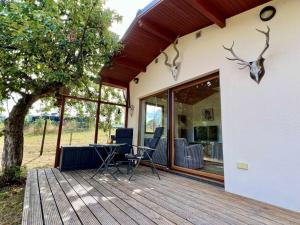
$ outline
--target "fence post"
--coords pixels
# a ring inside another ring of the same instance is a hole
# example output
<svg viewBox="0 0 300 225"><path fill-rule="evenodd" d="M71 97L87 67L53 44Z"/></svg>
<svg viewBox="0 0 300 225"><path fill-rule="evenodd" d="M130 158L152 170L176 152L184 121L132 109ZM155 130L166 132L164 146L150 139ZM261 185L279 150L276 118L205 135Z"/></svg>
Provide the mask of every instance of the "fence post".
<svg viewBox="0 0 300 225"><path fill-rule="evenodd" d="M70 147L72 143L72 139L73 131L71 131L70 136L69 143L69 145Z"/></svg>
<svg viewBox="0 0 300 225"><path fill-rule="evenodd" d="M42 156L44 147L45 135L46 135L47 123L48 119L46 117L45 120L43 134L41 146L40 152L40 156Z"/></svg>

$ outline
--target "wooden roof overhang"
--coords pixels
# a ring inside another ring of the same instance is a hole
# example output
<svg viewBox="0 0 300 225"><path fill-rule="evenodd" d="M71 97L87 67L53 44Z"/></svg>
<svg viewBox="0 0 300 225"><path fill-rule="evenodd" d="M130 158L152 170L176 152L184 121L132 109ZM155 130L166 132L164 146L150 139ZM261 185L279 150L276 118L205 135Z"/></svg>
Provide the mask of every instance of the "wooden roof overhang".
<svg viewBox="0 0 300 225"><path fill-rule="evenodd" d="M155 58L177 38L211 25L216 24L221 28L226 27L226 19L233 16L270 1L271 0L154 0L142 10L140 10L129 28L121 40L124 47L118 55L113 56L110 65L105 66L100 73L101 77L101 81L105 84L121 87L128 87L128 83L141 72L145 72L147 65L151 63Z"/></svg>

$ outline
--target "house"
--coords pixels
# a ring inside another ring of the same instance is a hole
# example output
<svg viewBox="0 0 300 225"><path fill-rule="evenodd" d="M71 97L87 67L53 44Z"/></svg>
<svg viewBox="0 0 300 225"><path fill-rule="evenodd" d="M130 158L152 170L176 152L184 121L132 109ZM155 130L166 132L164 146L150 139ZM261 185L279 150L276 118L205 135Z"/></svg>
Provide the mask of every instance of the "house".
<svg viewBox="0 0 300 225"><path fill-rule="evenodd" d="M299 12L300 0L238 0L234 1L224 0L211 1L191 0L170 0L160 1L156 0L140 11L122 40L124 47L121 53L113 58L110 66L101 70L102 82L119 87L128 87L128 94L130 101L127 117L128 127L134 127L134 142L141 145L152 133L156 126L166 127L164 137L159 145L165 160L156 161L161 167L223 182L226 191L292 210L300 212L300 182L299 178L300 150L299 140L300 134L300 77L298 71L300 59L299 25L300 17ZM264 59L264 74L252 67L253 74L250 78L250 62L261 59L260 54ZM235 57L234 61L225 58Z"/></svg>

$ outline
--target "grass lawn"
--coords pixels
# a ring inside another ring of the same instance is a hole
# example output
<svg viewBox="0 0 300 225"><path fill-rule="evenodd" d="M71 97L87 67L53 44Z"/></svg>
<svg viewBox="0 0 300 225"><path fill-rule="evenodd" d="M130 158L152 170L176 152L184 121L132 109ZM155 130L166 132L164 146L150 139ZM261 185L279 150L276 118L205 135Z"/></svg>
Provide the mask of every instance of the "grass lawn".
<svg viewBox="0 0 300 225"><path fill-rule="evenodd" d="M40 156L40 151L41 145L42 135L31 135L25 134L24 139L24 155L23 160L24 174L26 177L26 171L27 171L33 168L38 168L53 167L55 155L57 134L56 132L47 134L45 138L44 151L42 156ZM24 193L24 184L19 186L15 186L0 188L0 225L10 225L21 224ZM85 145L93 143L94 135L94 130L87 131L77 132L72 134L72 145ZM61 145L69 145L71 136L70 133L62 133ZM99 143L106 142L106 136L103 131L99 131ZM2 156L4 138L0 136L0 155Z"/></svg>
<svg viewBox="0 0 300 225"><path fill-rule="evenodd" d="M22 211L24 194L24 187L22 186L12 186L8 187L0 188L0 224L3 225L17 225L21 224L22 215Z"/></svg>
<svg viewBox="0 0 300 225"><path fill-rule="evenodd" d="M46 134L43 154L44 155L40 156L40 152L42 137L42 135L31 135L25 134L24 139L24 153L22 166L27 170L34 168L38 168L53 167L55 155L57 135L56 131L55 133ZM72 140L71 145L87 145L93 143L94 137L94 130L90 130L86 131L78 132L72 134ZM70 143L71 133L63 133L61 139L61 145L69 145ZM106 142L106 136L103 131L99 131L99 143ZM2 136L0 139L0 153L2 156L3 145L4 139Z"/></svg>

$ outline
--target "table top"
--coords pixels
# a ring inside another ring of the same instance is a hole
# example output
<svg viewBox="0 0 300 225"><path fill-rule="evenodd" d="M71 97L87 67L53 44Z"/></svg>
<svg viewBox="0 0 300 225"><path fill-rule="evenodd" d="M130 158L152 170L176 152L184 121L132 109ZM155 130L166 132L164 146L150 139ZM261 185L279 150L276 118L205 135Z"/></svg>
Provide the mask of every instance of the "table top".
<svg viewBox="0 0 300 225"><path fill-rule="evenodd" d="M113 143L111 144L91 144L88 146L97 147L119 147L127 145L126 143Z"/></svg>

